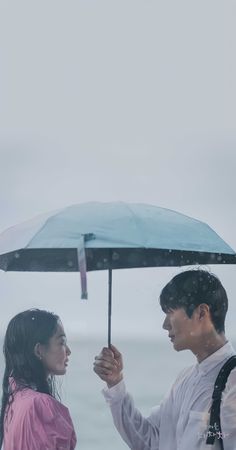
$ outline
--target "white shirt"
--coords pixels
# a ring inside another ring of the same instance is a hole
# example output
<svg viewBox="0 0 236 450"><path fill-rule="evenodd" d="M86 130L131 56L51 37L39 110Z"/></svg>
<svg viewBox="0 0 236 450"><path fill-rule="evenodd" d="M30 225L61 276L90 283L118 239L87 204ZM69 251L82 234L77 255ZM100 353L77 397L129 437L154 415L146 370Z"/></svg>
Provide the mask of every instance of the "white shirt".
<svg viewBox="0 0 236 450"><path fill-rule="evenodd" d="M214 445L206 445L207 431L210 416L209 412L212 402L212 396L215 380L221 368L228 358L236 353L230 343L226 343L224 346L204 360L182 371L177 378L170 391L159 406L153 408L149 417L145 418L135 407L131 396L126 391L124 380L111 388L104 388L103 393L110 406L115 426L128 446L133 450L215 450L220 449L219 441L216 436ZM236 450L236 368L231 371L222 397L221 408L221 425L223 437L224 450Z"/></svg>

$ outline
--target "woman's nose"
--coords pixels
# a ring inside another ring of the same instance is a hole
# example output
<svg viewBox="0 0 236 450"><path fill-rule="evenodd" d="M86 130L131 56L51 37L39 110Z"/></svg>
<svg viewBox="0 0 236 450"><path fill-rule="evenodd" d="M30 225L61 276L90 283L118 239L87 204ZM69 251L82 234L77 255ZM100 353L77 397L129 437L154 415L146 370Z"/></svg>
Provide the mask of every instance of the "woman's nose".
<svg viewBox="0 0 236 450"><path fill-rule="evenodd" d="M67 344L66 352L68 356L71 354L71 351L69 347L68 346Z"/></svg>

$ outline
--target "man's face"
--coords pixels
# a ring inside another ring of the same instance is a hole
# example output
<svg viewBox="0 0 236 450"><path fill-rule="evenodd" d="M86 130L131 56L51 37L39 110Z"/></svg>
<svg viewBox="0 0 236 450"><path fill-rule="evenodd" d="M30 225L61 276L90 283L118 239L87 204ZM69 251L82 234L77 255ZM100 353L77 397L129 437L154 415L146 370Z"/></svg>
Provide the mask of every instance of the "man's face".
<svg viewBox="0 0 236 450"><path fill-rule="evenodd" d="M163 323L163 328L168 331L168 335L172 342L175 350L179 351L187 349L193 350L195 348L199 335L199 322L197 319L196 309L193 313L192 317L190 319L183 308L179 308L177 309L169 309L166 315L165 319Z"/></svg>

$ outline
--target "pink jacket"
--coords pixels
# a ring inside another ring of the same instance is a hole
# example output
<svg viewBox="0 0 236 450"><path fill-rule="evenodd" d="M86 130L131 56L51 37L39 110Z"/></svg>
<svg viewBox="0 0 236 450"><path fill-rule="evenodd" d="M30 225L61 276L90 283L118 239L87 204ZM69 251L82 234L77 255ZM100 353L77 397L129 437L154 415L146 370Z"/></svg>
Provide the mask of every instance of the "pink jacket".
<svg viewBox="0 0 236 450"><path fill-rule="evenodd" d="M54 398L46 394L40 393L28 388L15 393L14 400L9 409L4 421L4 441L3 446L4 450L74 450L76 443L76 437L72 421L68 409Z"/></svg>

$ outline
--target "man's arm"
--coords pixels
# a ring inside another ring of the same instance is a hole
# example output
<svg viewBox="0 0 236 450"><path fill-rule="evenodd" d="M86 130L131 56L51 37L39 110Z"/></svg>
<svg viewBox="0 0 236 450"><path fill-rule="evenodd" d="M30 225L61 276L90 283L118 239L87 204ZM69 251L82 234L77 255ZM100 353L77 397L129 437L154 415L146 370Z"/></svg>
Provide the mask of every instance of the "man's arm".
<svg viewBox="0 0 236 450"><path fill-rule="evenodd" d="M110 349L104 348L100 354L95 358L94 369L101 379L107 382L107 389L103 390L104 395L110 407L115 426L124 440L131 449L138 450L158 450L159 446L160 407L157 407L148 418L144 418L138 409L134 405L133 399L126 391L122 373L123 368L122 355L113 345Z"/></svg>

